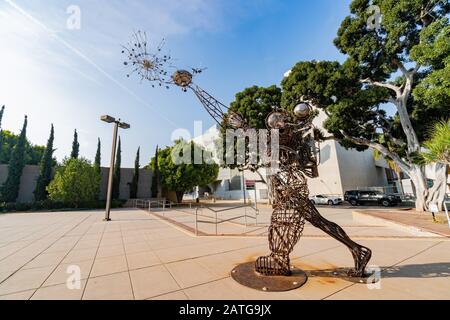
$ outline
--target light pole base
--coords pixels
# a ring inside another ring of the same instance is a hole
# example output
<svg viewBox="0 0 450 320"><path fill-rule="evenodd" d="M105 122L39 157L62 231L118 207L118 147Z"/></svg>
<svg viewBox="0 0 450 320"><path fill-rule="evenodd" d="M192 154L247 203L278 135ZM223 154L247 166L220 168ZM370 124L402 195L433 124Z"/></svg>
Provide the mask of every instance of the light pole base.
<svg viewBox="0 0 450 320"><path fill-rule="evenodd" d="M110 218L107 218L103 219L103 221L107 222L112 221Z"/></svg>

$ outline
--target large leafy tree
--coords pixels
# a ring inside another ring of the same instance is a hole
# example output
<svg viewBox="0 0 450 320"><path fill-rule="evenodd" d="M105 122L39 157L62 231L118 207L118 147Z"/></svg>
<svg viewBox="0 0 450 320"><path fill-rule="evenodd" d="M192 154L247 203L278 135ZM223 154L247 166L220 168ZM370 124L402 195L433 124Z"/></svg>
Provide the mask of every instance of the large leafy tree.
<svg viewBox="0 0 450 320"><path fill-rule="evenodd" d="M446 2L419 0L354 0L350 7L351 14L342 21L335 43L342 53L347 55L348 59L343 65L333 62L316 62L300 63L295 66L288 78L283 81L283 105L288 108L294 107L296 101L306 97L330 116L325 125L328 131L346 147L355 147L359 149L372 148L393 161L410 177L415 187L417 196L416 207L418 211L428 210L428 201L433 192L443 191L428 189L423 166L415 161L421 148L421 143L425 137L424 122L436 120L448 112L448 100L445 96L432 105L427 103L427 88L434 85L439 94L445 85L445 61L448 57L448 47L444 39L447 31L449 6ZM373 28L369 22L374 11L369 9L372 4L378 6L382 15L382 22L378 28ZM395 115L389 117L384 107L386 103L394 104L396 111Z"/></svg>
<svg viewBox="0 0 450 320"><path fill-rule="evenodd" d="M36 201L41 201L46 200L48 196L47 187L50 183L52 179L53 168L54 162L53 157L54 147L53 149L54 137L54 128L52 124L50 134L45 151L40 164L40 174L37 181L35 190L34 195Z"/></svg>
<svg viewBox="0 0 450 320"><path fill-rule="evenodd" d="M13 148L10 160L8 167L8 176L1 189L1 195L2 201L7 202L15 202L19 194L20 182L25 163L26 132L27 126L27 116L25 116L23 127L18 140L17 144Z"/></svg>
<svg viewBox="0 0 450 320"><path fill-rule="evenodd" d="M50 200L62 202L72 207L78 208L82 205L90 205L98 199L98 188L100 177L98 173L88 160L81 158L77 159L73 158L69 158L64 160L61 166L57 168L55 176L47 188Z"/></svg>
<svg viewBox="0 0 450 320"><path fill-rule="evenodd" d="M113 177L113 183L112 198L115 199L119 199L120 195L120 191L121 173L121 138L119 137L118 145L117 150L115 163Z"/></svg>
<svg viewBox="0 0 450 320"><path fill-rule="evenodd" d="M190 191L197 186L205 186L215 181L218 175L219 169L218 165L209 161L203 161L199 164L195 164L195 154L200 155L205 154L205 150L192 142L179 141L172 147L168 147L158 152L158 167L161 174L162 185L168 190L176 193L178 202L182 202L184 193ZM176 158L180 156L184 158L184 163L178 162ZM154 168L155 158L153 158L150 165Z"/></svg>
<svg viewBox="0 0 450 320"><path fill-rule="evenodd" d="M230 106L230 110L236 112L242 116L252 128L258 129L262 129L266 128L265 121L268 114L274 109L271 108L280 106L281 96L282 96L281 89L274 85L269 87L262 87L254 86L246 89L236 94L235 101L232 102Z"/></svg>
<svg viewBox="0 0 450 320"><path fill-rule="evenodd" d="M79 149L80 145L78 141L78 134L76 129L74 132L74 136L72 145L72 149L70 157L74 159L77 159L79 156Z"/></svg>
<svg viewBox="0 0 450 320"><path fill-rule="evenodd" d="M7 130L0 130L0 138L1 142L0 149L0 164L9 164L10 160L11 160L12 152L16 144L18 143L20 135L21 134L17 135ZM25 153L24 157L26 165L38 165L41 160L45 150L45 146L40 146L31 144L28 140L25 143Z"/></svg>
<svg viewBox="0 0 450 320"><path fill-rule="evenodd" d="M131 199L135 199L137 198L138 190L139 177L140 165L140 146L137 151L135 161L134 172L132 180L130 184L130 197Z"/></svg>

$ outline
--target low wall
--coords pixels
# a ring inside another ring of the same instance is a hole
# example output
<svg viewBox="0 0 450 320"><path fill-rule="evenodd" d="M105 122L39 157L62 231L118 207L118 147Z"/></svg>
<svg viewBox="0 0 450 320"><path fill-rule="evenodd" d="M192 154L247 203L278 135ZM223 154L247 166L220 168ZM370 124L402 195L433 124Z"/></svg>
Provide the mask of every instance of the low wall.
<svg viewBox="0 0 450 320"><path fill-rule="evenodd" d="M22 174L20 187L17 202L32 202L34 199L34 191L36 186L36 182L39 176L39 166L26 165ZM152 174L151 170L144 169L140 169L138 189L138 198L151 198L151 192ZM134 168L121 168L120 198L122 200L129 200L130 184L133 178ZM102 166L101 171L102 174L99 200L105 200L107 191L109 168L103 168ZM0 165L0 185L3 184L7 177L8 171L8 165Z"/></svg>

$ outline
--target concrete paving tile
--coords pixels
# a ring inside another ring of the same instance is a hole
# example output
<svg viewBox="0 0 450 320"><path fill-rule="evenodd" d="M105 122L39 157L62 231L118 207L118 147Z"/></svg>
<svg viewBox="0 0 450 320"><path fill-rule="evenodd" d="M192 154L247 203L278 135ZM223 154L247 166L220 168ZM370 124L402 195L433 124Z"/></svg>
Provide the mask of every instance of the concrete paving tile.
<svg viewBox="0 0 450 320"><path fill-rule="evenodd" d="M126 271L128 270L126 258L123 254L122 256L118 255L120 256L116 256L104 258L99 258L95 260L92 269L90 277L96 277Z"/></svg>
<svg viewBox="0 0 450 320"><path fill-rule="evenodd" d="M131 271L130 270L130 274L133 286L134 295L137 300L147 299L167 293L179 290L180 288L171 275L163 266L155 266L153 267Z"/></svg>
<svg viewBox="0 0 450 320"><path fill-rule="evenodd" d="M31 298L31 300L81 300L83 293L84 288L86 284L86 280L81 280L79 288L69 289L66 284L62 284L54 286L44 287L37 290Z"/></svg>
<svg viewBox="0 0 450 320"><path fill-rule="evenodd" d="M20 292L7 295L4 295L0 296L0 300L29 300L35 291L36 290L28 290L26 291Z"/></svg>
<svg viewBox="0 0 450 320"><path fill-rule="evenodd" d="M0 295L5 295L10 293L14 293L31 289L38 289L45 280L51 273L53 269L52 267L42 267L44 268L39 268L23 270L18 271L2 283L0 285Z"/></svg>
<svg viewBox="0 0 450 320"><path fill-rule="evenodd" d="M141 242L125 243L124 244L125 251L127 255L135 253L146 252L150 251L151 249L149 245L144 241Z"/></svg>
<svg viewBox="0 0 450 320"><path fill-rule="evenodd" d="M84 300L133 300L133 294L129 276L128 272L124 272L95 278L89 278L86 286L84 294L82 298Z"/></svg>
<svg viewBox="0 0 450 320"><path fill-rule="evenodd" d="M70 251L68 255L63 259L62 263L71 263L76 262L93 260L96 254L97 250L96 248L89 248L91 249L86 249L74 250Z"/></svg>
<svg viewBox="0 0 450 320"><path fill-rule="evenodd" d="M194 260L189 260L168 264L166 266L179 285L183 288L185 288L209 282L220 279L220 276L210 271L210 270Z"/></svg>
<svg viewBox="0 0 450 320"><path fill-rule="evenodd" d="M168 301L179 300L188 300L187 296L185 295L183 291L179 291L163 295L149 299L150 300L164 300Z"/></svg>
<svg viewBox="0 0 450 320"><path fill-rule="evenodd" d="M137 252L139 253L134 253L126 255L127 259L128 265L129 270L133 270L136 269L149 267L161 264L161 262L157 256L154 253L150 252Z"/></svg>
<svg viewBox="0 0 450 320"><path fill-rule="evenodd" d="M38 256L26 264L23 268L24 269L38 268L41 267L52 266L56 267L62 260L65 256L64 252L60 252L56 253L48 253L42 254Z"/></svg>
<svg viewBox="0 0 450 320"><path fill-rule="evenodd" d="M123 255L126 253L121 242L120 244L116 245L111 245L107 246L99 247L97 254L97 258L104 258Z"/></svg>
<svg viewBox="0 0 450 320"><path fill-rule="evenodd" d="M223 280L219 280L191 288L188 288L184 290L185 293L190 300L202 300L206 299L211 300L244 300L245 296L243 292L230 284L230 282Z"/></svg>

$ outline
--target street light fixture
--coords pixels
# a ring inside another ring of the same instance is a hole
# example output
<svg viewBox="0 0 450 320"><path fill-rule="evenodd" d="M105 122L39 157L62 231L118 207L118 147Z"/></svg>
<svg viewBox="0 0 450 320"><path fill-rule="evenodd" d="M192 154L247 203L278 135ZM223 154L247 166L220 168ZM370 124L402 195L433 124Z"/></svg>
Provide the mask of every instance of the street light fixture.
<svg viewBox="0 0 450 320"><path fill-rule="evenodd" d="M110 166L109 172L108 185L107 195L106 208L105 217L104 221L111 221L110 216L112 196L113 180L113 175L115 163L116 150L117 146L117 141L118 131L119 127L123 129L129 129L130 125L124 122L121 122L120 119L116 120L115 118L108 115L101 116L101 121L108 123L114 123L113 138Z"/></svg>

